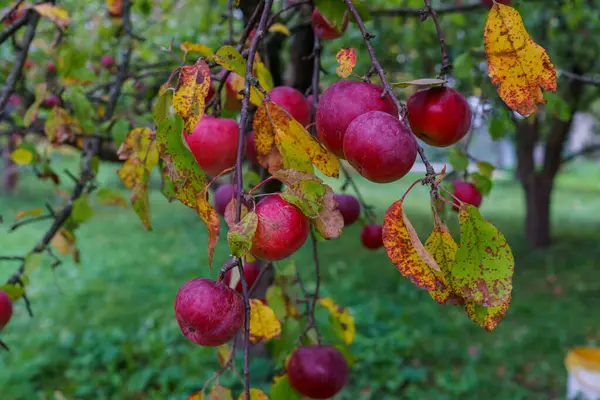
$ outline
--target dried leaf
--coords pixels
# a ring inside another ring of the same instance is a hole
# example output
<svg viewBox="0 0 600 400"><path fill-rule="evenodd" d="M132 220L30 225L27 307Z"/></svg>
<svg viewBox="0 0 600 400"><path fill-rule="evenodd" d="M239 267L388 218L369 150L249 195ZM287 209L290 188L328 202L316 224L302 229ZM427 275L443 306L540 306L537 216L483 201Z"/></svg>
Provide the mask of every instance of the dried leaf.
<svg viewBox="0 0 600 400"><path fill-rule="evenodd" d="M346 78L351 75L354 68L356 64L356 50L353 48L343 48L339 50L336 56L336 59L339 65L336 68L336 74L342 78Z"/></svg>
<svg viewBox="0 0 600 400"><path fill-rule="evenodd" d="M236 199L233 197L226 207L224 214L224 218L229 228L231 228L236 225L235 218L236 220ZM244 218L247 213L248 213L248 209L245 204L244 205L242 201L241 213L240 218Z"/></svg>
<svg viewBox="0 0 600 400"><path fill-rule="evenodd" d="M218 347L218 357L221 367L225 367L230 358L232 349L231 348L228 344L224 344L219 346Z"/></svg>
<svg viewBox="0 0 600 400"><path fill-rule="evenodd" d="M512 277L514 270L514 260L512 252L505 238L497 228L483 218L476 207L469 205L462 205L459 212L459 220L461 227L461 234L460 243L452 270L452 276L456 284L460 289L465 300L471 300L480 305L490 307L499 306L507 302L511 294L512 288Z"/></svg>
<svg viewBox="0 0 600 400"><path fill-rule="evenodd" d="M254 212L249 212L241 220L241 221L233 226L228 233L228 241L231 252L232 255L236 257L243 257L249 252L252 246L252 242L257 228L258 220L258 215Z"/></svg>
<svg viewBox="0 0 600 400"><path fill-rule="evenodd" d="M420 241L412 225L404 213L402 200L399 200L392 204L386 213L384 220L383 233L383 242L389 257L397 266L402 275L409 279L415 285L427 290L437 290L443 288L443 283L437 278L437 273L440 269L433 257L424 247Z"/></svg>
<svg viewBox="0 0 600 400"><path fill-rule="evenodd" d="M350 313L348 309L341 307L334 303L332 299L328 298L322 298L318 300L319 304L326 308L330 311L331 315L336 322L342 330L342 338L346 345L351 345L353 342L355 336L356 330L354 317Z"/></svg>
<svg viewBox="0 0 600 400"><path fill-rule="evenodd" d="M323 173L328 176L339 177L339 161L333 154L329 152L312 136L306 130L300 123L295 120L284 110L273 102L265 101L258 109L254 117L253 126L255 134L255 141L260 163L272 173L276 172L279 166L271 163L273 159L273 150L281 155L284 169L292 168L304 172L313 173L312 163Z"/></svg>
<svg viewBox="0 0 600 400"><path fill-rule="evenodd" d="M15 216L15 220L18 220L25 217L35 217L39 216L43 214L44 210L43 208L35 208L25 211L21 210L17 212Z"/></svg>
<svg viewBox="0 0 600 400"><path fill-rule="evenodd" d="M545 103L542 90L555 92L557 86L555 69L546 51L531 39L517 10L509 6L496 3L491 9L487 19L484 36L485 50L488 62L488 72L493 84L498 85L497 90L503 101L513 110L524 116L531 114L537 110L537 105Z"/></svg>
<svg viewBox="0 0 600 400"><path fill-rule="evenodd" d="M510 294L508 300L503 304L493 307L488 307L479 305L472 301L467 301L464 307L469 318L483 328L490 332L498 325L507 313L511 300L511 296Z"/></svg>
<svg viewBox="0 0 600 400"><path fill-rule="evenodd" d="M459 289L454 286L451 272L458 246L447 230L441 226L436 226L424 246L427 251L431 254L439 266L441 271L433 271L436 278L444 285L438 289L429 290L429 295L440 304L446 304L452 298L461 297Z"/></svg>
<svg viewBox="0 0 600 400"><path fill-rule="evenodd" d="M194 65L187 65L182 67L180 71L179 80L173 96L173 106L176 113L183 118L185 123L184 127L189 135L199 122L204 114L205 101L211 84L210 71L206 62L200 57Z"/></svg>
<svg viewBox="0 0 600 400"><path fill-rule="evenodd" d="M411 86L416 86L420 88L427 88L444 85L448 82L444 80L436 78L422 78L418 79L393 83L391 85L392 87L401 88L405 88Z"/></svg>
<svg viewBox="0 0 600 400"><path fill-rule="evenodd" d="M60 7L52 5L49 3L43 3L32 6L40 15L45 17L49 19L56 24L58 28L62 30L68 27L71 21L69 17L68 11Z"/></svg>
<svg viewBox="0 0 600 400"><path fill-rule="evenodd" d="M78 122L71 117L66 110L60 107L54 107L51 111L46 120L44 128L46 134L51 142L55 146L70 141L74 141L76 136L77 135L82 133L81 127L79 126Z"/></svg>
<svg viewBox="0 0 600 400"><path fill-rule="evenodd" d="M24 148L18 148L10 154L10 157L13 162L18 165L25 165L29 164L33 161L34 157L33 153L29 150Z"/></svg>
<svg viewBox="0 0 600 400"><path fill-rule="evenodd" d="M338 205L334 198L334 194L332 190L329 186L325 185L327 192L323 199L323 205L318 216L314 221L316 231L326 239L338 238L341 235L344 225L343 217L337 208Z"/></svg>
<svg viewBox="0 0 600 400"><path fill-rule="evenodd" d="M180 45L180 49L186 53L194 52L199 53L204 57L208 58L214 55L214 50L209 47L203 44L199 43L193 43L185 41Z"/></svg>
<svg viewBox="0 0 600 400"><path fill-rule="evenodd" d="M201 392L197 392L195 393L194 393L189 396L188 396L186 400L205 400L205 397L203 393Z"/></svg>
<svg viewBox="0 0 600 400"><path fill-rule="evenodd" d="M207 227L208 233L208 255L209 267L212 267L212 262L215 248L218 242L220 231L220 222L218 214L208 201L208 195L207 195L206 189L197 195L196 202L197 200L197 211L201 219Z"/></svg>
<svg viewBox="0 0 600 400"><path fill-rule="evenodd" d="M268 396L261 390L259 389L254 388L250 388L250 400L269 400ZM244 400L245 398L245 393L241 393L239 397L238 396L238 400Z"/></svg>
<svg viewBox="0 0 600 400"><path fill-rule="evenodd" d="M259 299L250 299L251 310L250 313L250 341L253 343L268 341L274 338L279 338L281 331L281 324L274 312L270 307L264 304Z"/></svg>
<svg viewBox="0 0 600 400"><path fill-rule="evenodd" d="M51 245L55 248L59 255L68 255L76 250L75 244L76 238L73 232L62 227L53 237L51 240Z"/></svg>

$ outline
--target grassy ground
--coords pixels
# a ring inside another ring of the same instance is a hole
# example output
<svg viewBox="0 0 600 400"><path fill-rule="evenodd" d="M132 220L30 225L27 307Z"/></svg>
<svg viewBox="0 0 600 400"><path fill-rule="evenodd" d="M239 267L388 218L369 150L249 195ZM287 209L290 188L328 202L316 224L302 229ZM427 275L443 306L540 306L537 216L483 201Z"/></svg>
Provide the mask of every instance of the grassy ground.
<svg viewBox="0 0 600 400"><path fill-rule="evenodd" d="M323 294L350 308L357 321L357 336L352 348L358 359L342 399L561 399L565 389L564 353L572 346L600 343L600 272L596 263L600 256L600 173L597 165L579 164L560 177L553 201L553 223L557 245L546 251L528 251L522 234L523 206L520 189L513 182L499 182L481 211L506 234L515 253L517 267L513 303L503 323L490 335L476 326L459 309L440 306L402 277L381 250L373 252L359 248L359 226L350 227L340 239L322 244ZM132 210L95 205L95 216L77 231L82 263L75 265L69 259L54 273L45 267L35 271L29 292L36 318L28 318L22 303L17 304L14 319L1 337L12 349L0 355L0 386L3 399L184 399L188 393L199 388L218 366L214 349L198 348L181 336L172 312L173 297L181 284L194 276L217 276L207 268L205 229L192 211L180 205L167 203L157 191L151 194L154 231L145 233ZM0 255L22 255L36 242L46 227L45 223L30 225L7 235L7 227L17 211L42 205L41 193L50 198L53 192L50 186L25 177L16 196L0 196L0 212L6 221L0 235ZM381 216L388 205L400 196L411 179L396 184L378 185L360 182L365 194ZM424 236L431 227L425 191L417 187L407 200L407 212L419 232ZM264 381L267 388L272 367L267 359L256 359L252 366L253 382ZM312 268L308 245L295 257L308 279ZM118 188L113 166L102 166L101 183ZM227 257L226 243L222 239L214 261L218 267ZM16 266L5 262L0 265L0 280L9 276Z"/></svg>

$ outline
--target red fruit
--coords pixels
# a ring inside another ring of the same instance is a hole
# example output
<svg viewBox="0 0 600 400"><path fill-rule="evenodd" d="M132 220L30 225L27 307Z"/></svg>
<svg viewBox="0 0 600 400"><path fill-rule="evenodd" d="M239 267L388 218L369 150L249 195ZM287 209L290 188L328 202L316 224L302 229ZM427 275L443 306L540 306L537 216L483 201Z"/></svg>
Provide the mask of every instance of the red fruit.
<svg viewBox="0 0 600 400"><path fill-rule="evenodd" d="M206 115L200 121L193 131L191 136L184 132L185 139L189 147L200 167L209 175L216 176L226 169L234 166L236 161L239 126L234 119L218 118Z"/></svg>
<svg viewBox="0 0 600 400"><path fill-rule="evenodd" d="M339 350L332 346L328 345L320 346L308 346L300 347L294 351L289 360L287 367L287 373L291 386L297 391L303 395L315 399L327 399L337 394L343 387L347 380L349 373L349 367L344 357Z"/></svg>
<svg viewBox="0 0 600 400"><path fill-rule="evenodd" d="M319 98L319 102L316 111L316 125L319 138L327 148L340 158L344 158L343 147L343 138L349 124L357 117L370 111L381 111L397 117L399 112L389 97L381 99L382 89L378 86L363 82L344 80L337 82L327 89Z"/></svg>
<svg viewBox="0 0 600 400"><path fill-rule="evenodd" d="M251 288L258 277L260 273L261 269L259 263L244 263L244 275L246 279L249 290ZM231 282L233 270L229 270L225 275L223 282L229 287L231 287ZM243 291L241 279L239 279L234 289L239 293L242 293ZM224 264L224 267L229 266L233 263L233 259Z"/></svg>
<svg viewBox="0 0 600 400"><path fill-rule="evenodd" d="M205 104L206 104L211 101L215 94L215 90L212 84L209 87L208 93L205 99Z"/></svg>
<svg viewBox="0 0 600 400"><path fill-rule="evenodd" d="M44 99L42 103L42 107L47 108L53 108L59 106L61 102L59 96L52 94L50 95L49 95Z"/></svg>
<svg viewBox="0 0 600 400"><path fill-rule="evenodd" d="M12 301L10 297L4 291L0 291L0 330L6 326L12 317L13 309Z"/></svg>
<svg viewBox="0 0 600 400"><path fill-rule="evenodd" d="M47 64L46 70L48 74L55 74L56 72L56 68L55 64L52 61Z"/></svg>
<svg viewBox="0 0 600 400"><path fill-rule="evenodd" d="M334 23L330 21L324 16L315 8L312 15L312 25L313 29L318 37L322 39L329 40L339 38L346 30L348 26L349 21L348 12L345 13L343 21L343 24L341 28Z"/></svg>
<svg viewBox="0 0 600 400"><path fill-rule="evenodd" d="M296 89L284 86L280 86L272 89L269 93L269 95L272 101L284 109L297 121L304 126L310 125L311 117L311 107L302 93Z"/></svg>
<svg viewBox="0 0 600 400"><path fill-rule="evenodd" d="M476 207L480 206L482 202L482 196L474 184L464 181L457 180L453 181L454 191L454 195L460 200L465 203L471 204Z"/></svg>
<svg viewBox="0 0 600 400"><path fill-rule="evenodd" d="M255 138L254 131L250 131L246 136L245 148L246 154L247 159L252 163L257 165L259 164L258 159L258 154L255 145Z"/></svg>
<svg viewBox="0 0 600 400"><path fill-rule="evenodd" d="M493 6L493 0L481 0L481 3L487 7L490 8ZM496 2L502 4L511 6L510 5L512 4L512 0L496 0Z"/></svg>
<svg viewBox="0 0 600 400"><path fill-rule="evenodd" d="M369 224L364 227L361 233L361 241L364 247L374 250L379 248L383 246L382 229L382 225L376 224Z"/></svg>
<svg viewBox="0 0 600 400"><path fill-rule="evenodd" d="M253 240L252 249L252 253L258 258L269 261L275 261L283 259L291 255L303 246L308 236L309 230L309 223L308 219L297 207L284 201L282 197L278 194L268 196L257 204L255 210L258 216L258 226Z"/></svg>
<svg viewBox="0 0 600 400"><path fill-rule="evenodd" d="M361 210L361 205L359 201L353 196L348 194L334 194L334 199L338 204L337 208L342 215L344 220L344 225L347 226L351 225L359 218Z"/></svg>
<svg viewBox="0 0 600 400"><path fill-rule="evenodd" d="M103 67L108 68L112 67L115 63L115 60L113 56L108 55L104 55L100 57L100 62Z"/></svg>
<svg viewBox="0 0 600 400"><path fill-rule="evenodd" d="M406 175L412 167L415 161L417 153L417 146L416 141L408 128L396 117L380 111L374 111L363 114L354 119L347 129L343 141L343 148L345 157L352 166L365 178L376 183L387 183L395 181Z"/></svg>
<svg viewBox="0 0 600 400"><path fill-rule="evenodd" d="M438 147L447 147L457 142L465 136L469 130L471 125L472 112L465 98L457 90L447 87L436 87L417 91L408 99L407 106L409 123L414 133L427 144Z"/></svg>
<svg viewBox="0 0 600 400"><path fill-rule="evenodd" d="M8 104L15 108L17 108L21 106L23 100L21 96L14 94L9 95Z"/></svg>
<svg viewBox="0 0 600 400"><path fill-rule="evenodd" d="M219 215L224 216L226 207L230 203L233 198L235 194L235 186L231 184L223 184L216 189L214 193L214 207Z"/></svg>
<svg viewBox="0 0 600 400"><path fill-rule="evenodd" d="M241 111L241 100L238 96L238 92L244 88L244 79L236 73L231 72L226 80L225 89L225 98L224 107L229 110L234 111Z"/></svg>
<svg viewBox="0 0 600 400"><path fill-rule="evenodd" d="M34 62L32 60L28 59L26 59L24 63L24 68L26 69L30 69L34 66Z"/></svg>
<svg viewBox="0 0 600 400"><path fill-rule="evenodd" d="M186 337L196 343L203 346L219 346L231 340L243 324L244 314L244 304L242 296L224 284L203 278L196 278L187 282L179 289L175 301L175 315L181 330Z"/></svg>

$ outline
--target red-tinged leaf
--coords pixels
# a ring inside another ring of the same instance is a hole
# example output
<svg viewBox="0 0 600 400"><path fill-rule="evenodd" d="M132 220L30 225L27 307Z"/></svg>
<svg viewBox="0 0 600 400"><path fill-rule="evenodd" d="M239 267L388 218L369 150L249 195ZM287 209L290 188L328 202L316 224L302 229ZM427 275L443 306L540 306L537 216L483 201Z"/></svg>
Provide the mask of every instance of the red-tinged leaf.
<svg viewBox="0 0 600 400"><path fill-rule="evenodd" d="M336 69L337 75L343 78L350 76L356 64L356 50L352 48L343 48L336 54L336 59L339 65Z"/></svg>
<svg viewBox="0 0 600 400"><path fill-rule="evenodd" d="M122 15L124 8L124 0L106 0L107 11L111 17L119 17Z"/></svg>
<svg viewBox="0 0 600 400"><path fill-rule="evenodd" d="M209 88L211 83L209 67L201 57L194 65L187 65L181 68L178 83L173 96L173 106L175 111L185 122L184 128L189 135L198 123L204 114L205 100L208 94Z"/></svg>
<svg viewBox="0 0 600 400"><path fill-rule="evenodd" d="M208 255L209 267L212 267L212 261L215 248L219 238L220 230L220 222L219 217L215 209L210 204L208 201L208 196L205 190L198 194L196 199L197 205L197 210L198 214L207 227L208 231Z"/></svg>
<svg viewBox="0 0 600 400"><path fill-rule="evenodd" d="M390 259L396 264L401 274L410 280L417 286L427 290L437 290L442 288L443 284L439 279L437 273L440 269L433 257L424 247L420 241L412 225L404 213L402 200L397 200L388 210L385 216L383 230L383 238L384 246Z"/></svg>
<svg viewBox="0 0 600 400"><path fill-rule="evenodd" d="M236 199L233 197L226 207L224 214L224 218L229 228L231 228L236 225ZM244 205L242 201L241 214L240 218L244 218L244 217L249 211L245 204Z"/></svg>
<svg viewBox="0 0 600 400"><path fill-rule="evenodd" d="M492 307L481 306L472 301L467 301L464 307L469 318L477 324L489 332L490 332L500 323L507 313L511 300L511 296L509 296L508 300L504 303L498 306Z"/></svg>
<svg viewBox="0 0 600 400"><path fill-rule="evenodd" d="M254 212L250 212L243 217L240 222L231 227L228 233L228 241L231 252L232 255L236 257L243 257L249 252L252 246L252 241L256 231L258 222L258 215Z"/></svg>
<svg viewBox="0 0 600 400"><path fill-rule="evenodd" d="M434 300L441 304L445 304L451 299L457 296L460 297L460 290L454 285L451 272L458 246L447 230L441 226L436 226L424 246L427 251L431 254L442 271L433 271L439 281L443 283L442 287L436 290L430 290L429 293Z"/></svg>
<svg viewBox="0 0 600 400"><path fill-rule="evenodd" d="M53 5L49 3L43 3L32 6L40 15L41 15L49 19L56 24L58 28L62 30L68 27L71 21L69 17L69 12L63 8Z"/></svg>
<svg viewBox="0 0 600 400"><path fill-rule="evenodd" d="M514 260L512 252L505 238L497 228L483 218L476 207L469 205L462 205L459 212L459 220L461 227L461 235L460 244L452 270L452 276L456 284L460 289L465 300L470 300L481 306L493 307L505 304L511 295L512 287L512 278L514 270Z"/></svg>
<svg viewBox="0 0 600 400"><path fill-rule="evenodd" d="M186 400L205 400L205 397L203 393L201 392L197 392L195 393L194 393L189 396L188 396Z"/></svg>

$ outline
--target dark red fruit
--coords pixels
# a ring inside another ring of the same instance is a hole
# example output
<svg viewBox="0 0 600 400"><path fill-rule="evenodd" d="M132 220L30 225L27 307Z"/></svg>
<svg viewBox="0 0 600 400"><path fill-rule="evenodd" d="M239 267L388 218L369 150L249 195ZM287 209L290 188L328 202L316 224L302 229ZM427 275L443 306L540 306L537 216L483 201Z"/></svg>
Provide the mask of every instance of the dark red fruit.
<svg viewBox="0 0 600 400"><path fill-rule="evenodd" d="M429 145L439 147L447 147L457 142L465 136L469 130L471 125L472 112L465 98L457 90L447 87L436 87L417 91L409 99L407 103L409 123L415 135Z"/></svg>
<svg viewBox="0 0 600 400"><path fill-rule="evenodd" d="M108 68L112 67L115 63L115 58L112 56L108 55L104 55L100 57L100 62L103 67Z"/></svg>
<svg viewBox="0 0 600 400"><path fill-rule="evenodd" d="M244 85L244 79L236 73L231 72L226 80L225 89L225 96L224 107L231 111L241 111L241 98L238 98L238 92L243 89Z"/></svg>
<svg viewBox="0 0 600 400"><path fill-rule="evenodd" d="M268 196L257 204L255 210L258 216L258 226L253 240L252 249L252 253L258 258L269 261L275 261L283 259L291 255L301 248L308 236L309 230L309 223L308 219L297 207L284 201L282 197L278 194Z"/></svg>
<svg viewBox="0 0 600 400"><path fill-rule="evenodd" d="M361 241L364 247L375 250L383 246L382 225L376 224L369 224L364 227L361 233Z"/></svg>
<svg viewBox="0 0 600 400"><path fill-rule="evenodd" d="M330 21L324 16L315 8L312 15L312 25L313 29L318 37L322 39L329 40L339 38L346 30L348 26L349 21L348 12L345 13L342 26L340 27L334 23Z"/></svg>
<svg viewBox="0 0 600 400"><path fill-rule="evenodd" d="M215 94L215 90L212 84L209 87L209 89L207 95L205 99L205 104L207 104L211 101Z"/></svg>
<svg viewBox="0 0 600 400"><path fill-rule="evenodd" d="M289 360L287 367L287 373L291 386L302 395L315 399L327 399L332 397L338 393L343 387L348 379L349 369L347 362L341 352L334 347L329 345L323 345L319 346L308 346L300 347L294 351Z"/></svg>
<svg viewBox="0 0 600 400"><path fill-rule="evenodd" d="M231 184L223 184L216 189L214 193L214 207L219 215L224 216L226 207L230 203L234 196L235 192L235 186Z"/></svg>
<svg viewBox="0 0 600 400"><path fill-rule="evenodd" d="M352 166L365 178L376 183L387 183L395 181L403 177L410 171L416 159L417 151L416 141L408 128L396 117L380 111L372 111L355 118L348 127L344 136L343 147L345 157Z"/></svg>
<svg viewBox="0 0 600 400"><path fill-rule="evenodd" d="M244 314L244 304L242 296L224 284L203 278L196 278L187 282L179 289L175 301L175 312L178 323L184 335L189 339L202 346L219 346L231 340L243 324Z"/></svg>
<svg viewBox="0 0 600 400"><path fill-rule="evenodd" d="M11 298L4 291L0 291L0 330L6 326L10 320L12 316L13 312L13 307Z"/></svg>
<svg viewBox="0 0 600 400"><path fill-rule="evenodd" d="M9 96L8 103L8 104L15 108L17 108L21 106L23 102L23 101L22 97L16 94L12 94Z"/></svg>
<svg viewBox="0 0 600 400"><path fill-rule="evenodd" d="M296 89L284 86L280 86L272 89L269 93L269 95L272 101L284 109L297 121L304 126L310 125L311 117L311 107L302 93Z"/></svg>
<svg viewBox="0 0 600 400"><path fill-rule="evenodd" d="M344 80L335 83L324 92L319 98L319 102L316 111L316 124L318 136L325 146L338 157L344 158L343 147L343 138L349 124L358 116L371 111L381 111L397 117L399 112L388 95L385 99L381 99L382 89L375 85L363 82Z"/></svg>
<svg viewBox="0 0 600 400"><path fill-rule="evenodd" d="M47 64L46 70L48 74L55 74L57 70L55 65L52 61Z"/></svg>
<svg viewBox="0 0 600 400"><path fill-rule="evenodd" d="M26 69L30 69L34 66L34 62L32 60L28 59L26 59L24 63L24 68Z"/></svg>
<svg viewBox="0 0 600 400"><path fill-rule="evenodd" d="M457 180L453 181L454 191L454 195L460 200L465 203L471 204L476 207L480 206L482 202L482 196L474 184L464 181Z"/></svg>
<svg viewBox="0 0 600 400"><path fill-rule="evenodd" d="M232 119L221 118L205 115L194 129L191 135L184 134L185 139L190 149L202 170L209 175L216 176L226 169L234 166L236 161L239 127L236 121Z"/></svg>
<svg viewBox="0 0 600 400"><path fill-rule="evenodd" d="M42 103L42 107L47 108L53 108L59 106L61 102L59 96L52 94L50 95L49 95L44 99Z"/></svg>
<svg viewBox="0 0 600 400"><path fill-rule="evenodd" d="M246 154L247 159L252 163L257 165L259 164L258 159L258 154L255 145L255 138L254 131L250 131L246 136L245 148Z"/></svg>
<svg viewBox="0 0 600 400"><path fill-rule="evenodd" d="M493 5L493 0L481 0L482 4L489 8L491 8ZM511 6L510 5L512 4L512 0L496 0L496 2L502 4Z"/></svg>
<svg viewBox="0 0 600 400"><path fill-rule="evenodd" d="M359 201L354 196L347 194L335 194L334 199L338 204L337 208L342 215L344 221L344 225L347 226L352 225L360 216L361 209L361 205Z"/></svg>
<svg viewBox="0 0 600 400"><path fill-rule="evenodd" d="M261 269L259 263L244 263L244 275L246 279L249 290L251 288L258 277L260 273ZM231 287L232 282L231 281L233 273L233 270L229 270L225 275L223 282L228 286ZM241 279L238 279L237 283L234 289L239 293L242 293L243 291ZM233 262L233 260L230 260L224 264L224 267L230 266Z"/></svg>

